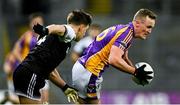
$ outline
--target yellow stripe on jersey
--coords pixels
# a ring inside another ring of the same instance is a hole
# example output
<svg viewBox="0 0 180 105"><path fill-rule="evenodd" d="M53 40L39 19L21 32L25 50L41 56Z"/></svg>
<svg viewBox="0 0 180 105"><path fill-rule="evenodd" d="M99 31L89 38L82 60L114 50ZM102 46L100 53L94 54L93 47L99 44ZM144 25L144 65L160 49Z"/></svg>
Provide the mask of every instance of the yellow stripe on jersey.
<svg viewBox="0 0 180 105"><path fill-rule="evenodd" d="M132 36L132 31L133 33L132 29L131 29L128 34L124 39L123 41L127 43L128 43Z"/></svg>
<svg viewBox="0 0 180 105"><path fill-rule="evenodd" d="M90 98L97 97L97 93L87 93L87 96Z"/></svg>
<svg viewBox="0 0 180 105"><path fill-rule="evenodd" d="M22 53L21 51L22 55L22 59L24 59L26 57L30 50L30 42L32 37L32 33L30 32L28 32L26 36L25 34L25 38L24 47L22 49Z"/></svg>
<svg viewBox="0 0 180 105"><path fill-rule="evenodd" d="M120 29L110 41L107 45L98 52L93 55L90 57L89 58L86 62L85 65L86 69L88 70L95 75L98 76L101 70L103 70L104 66L108 64L108 59L111 47L114 43L116 39L126 31L128 27L123 27L125 28Z"/></svg>
<svg viewBox="0 0 180 105"><path fill-rule="evenodd" d="M128 43L131 39L133 36L132 37L133 30L131 29L128 34L124 39L123 41L124 43ZM119 48L123 50L126 48L122 45L120 45Z"/></svg>

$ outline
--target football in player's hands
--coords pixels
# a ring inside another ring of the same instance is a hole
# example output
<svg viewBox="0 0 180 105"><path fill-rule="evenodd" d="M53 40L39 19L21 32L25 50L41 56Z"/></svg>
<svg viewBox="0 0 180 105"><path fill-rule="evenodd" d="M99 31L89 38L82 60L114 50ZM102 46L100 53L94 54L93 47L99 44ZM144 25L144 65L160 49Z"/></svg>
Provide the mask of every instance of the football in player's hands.
<svg viewBox="0 0 180 105"><path fill-rule="evenodd" d="M138 73L136 74L132 77L132 79L135 83L139 85L143 85L143 86L151 83L154 77L154 72L151 66L147 63L143 62L140 62L135 64L136 69L137 69L135 73ZM142 79L139 75L139 74L142 75Z"/></svg>

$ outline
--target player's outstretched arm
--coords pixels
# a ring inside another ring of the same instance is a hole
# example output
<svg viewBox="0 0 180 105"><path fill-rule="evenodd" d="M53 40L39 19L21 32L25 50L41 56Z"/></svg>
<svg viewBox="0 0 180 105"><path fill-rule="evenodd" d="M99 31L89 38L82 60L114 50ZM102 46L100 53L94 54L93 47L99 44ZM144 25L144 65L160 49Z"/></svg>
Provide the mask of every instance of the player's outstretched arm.
<svg viewBox="0 0 180 105"><path fill-rule="evenodd" d="M54 34L58 35L63 36L66 30L64 25L57 25L53 24L46 27L43 26L37 23L37 24L33 26L33 28L34 32L40 35L40 37L42 37L46 35L53 34Z"/></svg>
<svg viewBox="0 0 180 105"><path fill-rule="evenodd" d="M58 72L56 68L55 70L51 72L49 76L49 80L54 83L54 84L60 88L63 88L64 87L66 83L65 82L61 77Z"/></svg>
<svg viewBox="0 0 180 105"><path fill-rule="evenodd" d="M38 39L39 39L45 36L46 35L58 35L62 37L63 37L64 42L70 42L74 39L77 39L75 38L76 36L76 35L74 31L74 29L72 29L72 27L68 25L57 25L53 24L46 27L43 26L39 24L37 24L33 26L33 28L34 32L40 35Z"/></svg>
<svg viewBox="0 0 180 105"><path fill-rule="evenodd" d="M75 103L77 103L78 95L76 89L75 89L71 87L67 84L65 82L60 76L57 70L55 69L54 71L50 73L49 80L55 84L57 86L62 89L62 90L67 97L69 102L71 102L71 101Z"/></svg>
<svg viewBox="0 0 180 105"><path fill-rule="evenodd" d="M64 36L64 34L66 30L64 25L57 25L54 24L50 25L46 27L48 30L49 34L54 34L62 36Z"/></svg>

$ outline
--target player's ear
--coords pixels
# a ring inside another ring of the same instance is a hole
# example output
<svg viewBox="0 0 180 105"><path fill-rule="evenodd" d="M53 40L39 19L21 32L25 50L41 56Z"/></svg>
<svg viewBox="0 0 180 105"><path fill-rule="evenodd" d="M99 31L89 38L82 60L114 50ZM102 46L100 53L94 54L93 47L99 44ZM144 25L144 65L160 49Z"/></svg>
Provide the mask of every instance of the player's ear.
<svg viewBox="0 0 180 105"><path fill-rule="evenodd" d="M78 31L79 33L82 29L82 26L80 24L78 27Z"/></svg>
<svg viewBox="0 0 180 105"><path fill-rule="evenodd" d="M135 20L135 27L138 28L139 28L141 23L140 20Z"/></svg>
<svg viewBox="0 0 180 105"><path fill-rule="evenodd" d="M82 23L79 28L81 32L82 29L83 31L84 26Z"/></svg>

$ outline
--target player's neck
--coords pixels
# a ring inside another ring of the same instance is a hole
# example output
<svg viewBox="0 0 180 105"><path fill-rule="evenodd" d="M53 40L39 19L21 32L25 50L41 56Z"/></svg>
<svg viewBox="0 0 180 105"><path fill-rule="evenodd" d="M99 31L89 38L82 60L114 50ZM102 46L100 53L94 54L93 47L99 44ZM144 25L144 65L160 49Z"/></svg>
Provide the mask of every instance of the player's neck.
<svg viewBox="0 0 180 105"><path fill-rule="evenodd" d="M79 25L69 24L67 25L70 25L72 29L73 29L76 34L77 34L78 31L80 26Z"/></svg>

